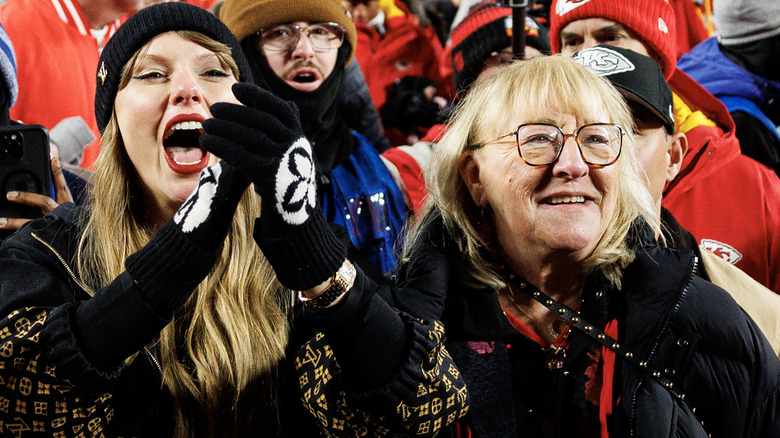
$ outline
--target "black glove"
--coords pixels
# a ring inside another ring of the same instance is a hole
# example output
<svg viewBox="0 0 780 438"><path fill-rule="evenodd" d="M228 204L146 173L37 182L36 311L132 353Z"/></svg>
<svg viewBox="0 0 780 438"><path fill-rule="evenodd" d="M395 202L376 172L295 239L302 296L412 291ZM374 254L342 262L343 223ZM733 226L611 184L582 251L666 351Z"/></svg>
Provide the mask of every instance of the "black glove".
<svg viewBox="0 0 780 438"><path fill-rule="evenodd" d="M182 205L171 220L161 227L145 247L128 257L125 264L127 271L141 289L155 301L162 312L172 312L183 305L197 286L208 274L214 264L231 226L236 208L250 182L234 167L227 162L220 162L203 170L196 189Z"/></svg>
<svg viewBox="0 0 780 438"><path fill-rule="evenodd" d="M303 133L297 107L252 84L236 83L232 89L237 99L244 104L216 103L211 108L212 118L202 122L206 134L201 137L202 146L224 160L233 164L254 183L255 190L262 198L262 214L255 224L254 237L266 257L272 265L280 282L287 287L296 290L309 289L332 277L345 259L345 247L328 228L316 194L316 171L311 146Z"/></svg>
<svg viewBox="0 0 780 438"><path fill-rule="evenodd" d="M407 135L421 133L421 128L429 128L440 121L438 117L440 110L439 105L432 100L436 93L437 85L435 81L423 76L406 76L395 81L391 86L385 102L379 111L384 125L396 128Z"/></svg>

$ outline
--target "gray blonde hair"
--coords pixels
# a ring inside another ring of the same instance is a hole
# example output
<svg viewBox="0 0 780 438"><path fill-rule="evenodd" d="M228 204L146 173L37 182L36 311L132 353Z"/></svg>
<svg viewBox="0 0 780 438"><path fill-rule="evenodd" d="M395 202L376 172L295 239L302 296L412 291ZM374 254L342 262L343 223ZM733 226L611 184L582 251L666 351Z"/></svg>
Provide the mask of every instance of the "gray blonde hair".
<svg viewBox="0 0 780 438"><path fill-rule="evenodd" d="M436 147L425 173L429 197L419 217L425 218L435 210L440 211L447 231L467 262L462 271L468 285L498 289L506 288L506 281L500 271L494 243L476 226L481 220L482 211L472 198L459 172L459 159L469 146L490 140L512 120L513 109L519 109L531 119L555 108L587 122L608 122L620 125L625 133L619 164L619 186L615 211L596 248L583 263L582 269L585 276L598 270L616 287L620 287L623 268L634 259L634 254L628 243L634 220L641 216L657 232L659 227L652 198L639 176L639 166L634 148L632 116L619 92L606 80L596 76L570 58L556 55L519 62L483 74L453 112L448 130ZM418 225L409 234L406 246L407 257L421 229ZM611 120L591 120L591 115L606 112Z"/></svg>
<svg viewBox="0 0 780 438"><path fill-rule="evenodd" d="M207 424L208 436L241 436L249 432L241 429L252 418L251 405L259 404L274 411L276 402L275 374L279 361L283 359L289 333L288 318L291 294L279 284L270 265L252 239L252 224L260 214L260 200L251 189L244 194L235 213L232 226L215 265L174 319L161 331L158 348L164 382L171 394L176 437L194 436L198 424ZM104 287L125 270L124 261L150 241L159 224L150 223L146 216L142 190L138 175L127 155L114 111L102 137L102 146L91 188L91 213L79 244L77 263L83 281L94 290ZM219 59L238 77L238 69L231 57L229 47L197 32L177 31L180 35L216 53ZM125 64L120 90L127 84L129 75L142 48Z"/></svg>

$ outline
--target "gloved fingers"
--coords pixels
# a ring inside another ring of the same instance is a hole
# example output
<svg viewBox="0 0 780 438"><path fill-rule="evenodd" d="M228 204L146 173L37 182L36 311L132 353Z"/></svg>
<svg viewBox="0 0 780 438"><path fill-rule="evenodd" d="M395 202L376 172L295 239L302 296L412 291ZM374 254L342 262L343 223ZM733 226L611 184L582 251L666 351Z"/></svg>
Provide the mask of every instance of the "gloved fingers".
<svg viewBox="0 0 780 438"><path fill-rule="evenodd" d="M238 143L232 141L221 136L207 133L200 136L200 143L202 147L224 161L239 169L244 175L252 180L258 179L253 174L257 172L268 172L273 171L276 157L271 158L259 156Z"/></svg>
<svg viewBox="0 0 780 438"><path fill-rule="evenodd" d="M266 133L228 119L222 119L212 118L201 122L205 133L221 138L234 143L254 154L261 154L267 156L277 156L289 146L286 144L282 144L269 138Z"/></svg>
<svg viewBox="0 0 780 438"><path fill-rule="evenodd" d="M300 118L298 110L295 105L280 98L272 93L253 84L240 82L232 85L232 90L236 98L246 106L267 112L280 120L283 125L290 127L300 125Z"/></svg>
<svg viewBox="0 0 780 438"><path fill-rule="evenodd" d="M228 160L222 159L219 163L221 167L222 171L219 177L219 186L230 192L238 191L239 195L250 185L250 180L235 166Z"/></svg>
<svg viewBox="0 0 780 438"><path fill-rule="evenodd" d="M270 107L279 103L282 99L254 84L243 82L238 82L232 85L232 91L235 96L242 104L255 108L259 108Z"/></svg>
<svg viewBox="0 0 780 438"><path fill-rule="evenodd" d="M253 154L242 146L218 136L210 134L205 134L200 137L200 144L205 149L222 160L232 164L237 167L249 162L253 159Z"/></svg>
<svg viewBox="0 0 780 438"><path fill-rule="evenodd" d="M207 122L214 119L233 122L237 125L242 125L247 128L258 134L263 134L276 143L280 143L287 146L302 135L301 130L296 133L295 124L292 128L287 125L270 113L250 107L236 104L221 102L211 106L210 110L214 118L206 121ZM204 130L206 125L208 123L204 123ZM244 134L250 133L245 131Z"/></svg>

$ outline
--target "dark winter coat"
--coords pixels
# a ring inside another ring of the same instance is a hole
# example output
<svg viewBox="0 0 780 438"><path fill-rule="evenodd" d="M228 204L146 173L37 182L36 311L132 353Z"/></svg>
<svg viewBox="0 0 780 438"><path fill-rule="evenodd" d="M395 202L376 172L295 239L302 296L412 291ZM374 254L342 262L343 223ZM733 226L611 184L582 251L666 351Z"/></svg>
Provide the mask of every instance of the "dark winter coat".
<svg viewBox="0 0 780 438"><path fill-rule="evenodd" d="M780 437L780 363L766 339L747 314L720 288L696 276L697 259L693 252L662 248L648 235L636 248L636 258L624 271L622 288L616 291L595 276L585 283L582 317L603 329L606 321L617 319L619 330L618 342L673 382L676 393L685 395L685 402L711 437ZM460 431L470 428L473 437L552 436L580 436L575 402L569 399L576 392L578 364L592 339L578 331L572 332L563 374L557 378L555 412L547 412L547 417L555 419L553 428L545 430L539 410L545 409L541 393L528 393L538 389L539 381L546 379L542 349L517 331L504 315L495 291L467 288L459 278L464 261L451 242L443 238L440 224L429 227L431 239L412 252L412 260L400 269L399 282L415 281L416 295L401 297L397 305L419 317L442 320L447 334L447 346L467 385L471 402L469 414ZM643 370L618 358L616 364L610 436L663 437L684 436L679 402ZM448 277L446 289L428 284L425 278L434 278L441 283L443 274Z"/></svg>

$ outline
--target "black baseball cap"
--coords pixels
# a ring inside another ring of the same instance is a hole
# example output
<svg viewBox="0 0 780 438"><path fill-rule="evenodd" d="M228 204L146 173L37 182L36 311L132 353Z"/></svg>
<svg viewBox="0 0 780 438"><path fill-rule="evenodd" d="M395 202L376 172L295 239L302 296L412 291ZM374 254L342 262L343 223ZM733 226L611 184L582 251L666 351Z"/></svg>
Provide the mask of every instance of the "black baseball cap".
<svg viewBox="0 0 780 438"><path fill-rule="evenodd" d="M640 54L632 50L605 45L601 45L580 51L574 54L574 59L599 76L603 76L610 80L612 84L620 90L626 99L640 104L661 120L669 134L673 134L675 128L672 91L667 84L659 64L651 58Z"/></svg>

